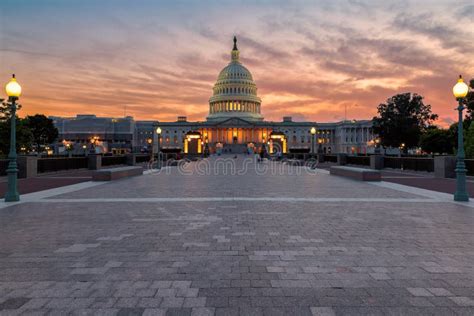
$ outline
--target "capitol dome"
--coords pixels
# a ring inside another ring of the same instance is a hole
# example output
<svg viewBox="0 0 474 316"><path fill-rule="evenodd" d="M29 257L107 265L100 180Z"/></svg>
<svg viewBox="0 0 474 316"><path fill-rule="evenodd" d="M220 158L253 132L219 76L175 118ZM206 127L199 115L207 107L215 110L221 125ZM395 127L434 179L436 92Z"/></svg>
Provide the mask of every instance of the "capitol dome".
<svg viewBox="0 0 474 316"><path fill-rule="evenodd" d="M237 48L237 40L234 36L234 46L231 52L231 62L225 67L221 71L213 88L213 94L209 101L209 115L207 119L212 121L217 120L224 120L232 117L236 117L248 120L259 121L263 120L261 113L261 100L257 95L257 88L255 83L249 70L243 66L239 59L239 52Z"/></svg>

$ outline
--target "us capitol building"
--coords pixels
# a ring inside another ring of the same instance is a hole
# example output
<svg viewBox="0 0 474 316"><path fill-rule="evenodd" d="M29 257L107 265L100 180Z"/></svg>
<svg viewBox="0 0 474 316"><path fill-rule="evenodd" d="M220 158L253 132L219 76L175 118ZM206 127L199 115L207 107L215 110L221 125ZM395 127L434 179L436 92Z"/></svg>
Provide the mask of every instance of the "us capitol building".
<svg viewBox="0 0 474 316"><path fill-rule="evenodd" d="M67 142L74 144L75 152L94 139L104 152L119 151L139 151L150 150L152 145L157 143L158 136L155 129L161 127L160 148L164 151L170 151L186 153L202 153L205 149L212 153L228 153L259 152L264 145L267 151L288 153L295 152L354 153L369 153L374 151L374 139L371 120L345 121L330 123L306 122L294 122L291 117L284 117L281 122L265 121L262 115L262 102L257 93L258 90L251 73L241 62L235 36L229 64L220 71L209 101L209 113L205 121L191 122L184 116L179 116L175 122L135 121L132 117L116 118L97 117L93 115L78 115L74 118L52 117L59 131L62 143Z"/></svg>

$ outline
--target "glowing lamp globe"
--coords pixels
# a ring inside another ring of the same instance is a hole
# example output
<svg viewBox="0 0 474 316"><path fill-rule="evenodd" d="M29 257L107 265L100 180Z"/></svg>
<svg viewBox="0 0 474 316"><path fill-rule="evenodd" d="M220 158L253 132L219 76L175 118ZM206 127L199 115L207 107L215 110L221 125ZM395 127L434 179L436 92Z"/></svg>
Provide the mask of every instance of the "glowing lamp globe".
<svg viewBox="0 0 474 316"><path fill-rule="evenodd" d="M157 134L161 134L162 132L161 128L159 126L156 130L156 131Z"/></svg>
<svg viewBox="0 0 474 316"><path fill-rule="evenodd" d="M312 127L310 131L312 135L315 135L316 133L316 128L314 127Z"/></svg>
<svg viewBox="0 0 474 316"><path fill-rule="evenodd" d="M11 97L19 98L21 94L22 90L21 87L17 81L14 74L12 75L12 79L6 84L5 89L8 96Z"/></svg>
<svg viewBox="0 0 474 316"><path fill-rule="evenodd" d="M453 88L453 93L457 100L458 99L464 98L467 96L469 89L468 85L465 83L464 82L461 75L460 75L457 83Z"/></svg>

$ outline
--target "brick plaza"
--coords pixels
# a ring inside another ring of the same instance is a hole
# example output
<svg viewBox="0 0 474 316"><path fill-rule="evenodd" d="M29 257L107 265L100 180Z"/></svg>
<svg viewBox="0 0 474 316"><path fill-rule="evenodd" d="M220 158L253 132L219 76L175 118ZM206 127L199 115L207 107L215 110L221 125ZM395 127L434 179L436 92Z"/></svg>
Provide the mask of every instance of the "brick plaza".
<svg viewBox="0 0 474 316"><path fill-rule="evenodd" d="M160 172L107 183L88 182L23 196L23 202L15 205L0 204L0 315L326 315L474 315L474 210L472 204L463 205L451 202L450 195L383 182L378 184L366 183L328 175L323 169L313 171L266 161L266 168L240 157L233 160L235 171L224 171L213 157L204 164L195 161L183 168L169 167Z"/></svg>

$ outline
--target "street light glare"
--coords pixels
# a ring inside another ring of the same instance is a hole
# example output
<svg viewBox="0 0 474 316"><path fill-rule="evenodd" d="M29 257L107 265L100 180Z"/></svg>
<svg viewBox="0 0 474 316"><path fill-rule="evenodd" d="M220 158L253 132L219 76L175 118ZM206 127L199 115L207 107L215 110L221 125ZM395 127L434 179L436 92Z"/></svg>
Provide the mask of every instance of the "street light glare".
<svg viewBox="0 0 474 316"><path fill-rule="evenodd" d="M159 126L156 130L156 131L157 134L161 134L162 132L161 128Z"/></svg>
<svg viewBox="0 0 474 316"><path fill-rule="evenodd" d="M14 74L13 73L11 80L6 84L5 88L6 92L9 97L16 97L16 98L20 97L22 91L21 87L17 81Z"/></svg>
<svg viewBox="0 0 474 316"><path fill-rule="evenodd" d="M316 128L314 127L312 127L310 132L311 132L312 135L316 134Z"/></svg>
<svg viewBox="0 0 474 316"><path fill-rule="evenodd" d="M465 83L464 82L461 75L460 74L458 81L454 87L453 88L453 93L456 98L457 99L464 98L467 96L469 89L468 85Z"/></svg>

